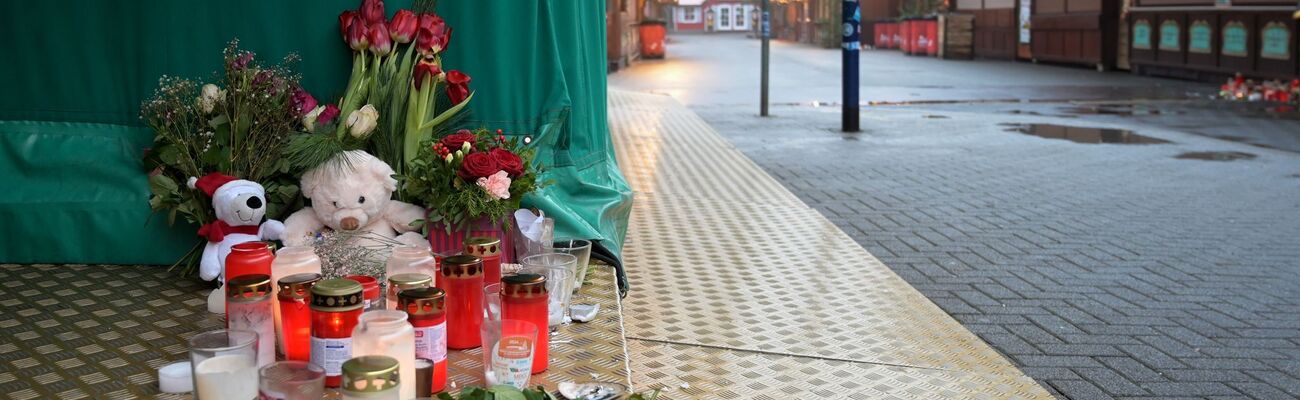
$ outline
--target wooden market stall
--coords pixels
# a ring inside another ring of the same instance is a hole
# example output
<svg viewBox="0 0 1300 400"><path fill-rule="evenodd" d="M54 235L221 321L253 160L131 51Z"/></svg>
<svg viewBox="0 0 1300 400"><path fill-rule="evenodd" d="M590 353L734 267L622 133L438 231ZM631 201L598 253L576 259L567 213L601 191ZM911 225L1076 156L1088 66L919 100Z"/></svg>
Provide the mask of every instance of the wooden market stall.
<svg viewBox="0 0 1300 400"><path fill-rule="evenodd" d="M1018 31L1016 0L956 0L956 11L974 14L973 33L973 51L975 57L995 59L1014 59L1017 53Z"/></svg>
<svg viewBox="0 0 1300 400"><path fill-rule="evenodd" d="M1134 72L1138 73L1196 79L1216 79L1239 72L1248 76L1272 78L1292 78L1298 74L1296 56L1296 21L1291 17L1296 6L1293 0L1136 0L1130 14L1130 56Z"/></svg>
<svg viewBox="0 0 1300 400"><path fill-rule="evenodd" d="M1115 67L1119 20L1120 0L1034 0L1030 24L1032 57L1037 60L1053 62L1090 65L1096 66L1100 69L1109 69Z"/></svg>

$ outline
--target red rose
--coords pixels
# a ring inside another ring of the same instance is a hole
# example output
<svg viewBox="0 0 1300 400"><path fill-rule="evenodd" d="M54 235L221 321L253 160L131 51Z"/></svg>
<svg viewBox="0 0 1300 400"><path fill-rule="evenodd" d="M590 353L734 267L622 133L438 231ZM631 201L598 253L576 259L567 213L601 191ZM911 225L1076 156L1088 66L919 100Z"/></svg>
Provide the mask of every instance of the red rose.
<svg viewBox="0 0 1300 400"><path fill-rule="evenodd" d="M453 134L447 136L441 139L440 143L451 151L461 150L463 148L463 144L467 142L472 146L476 140L476 136L468 130L463 129Z"/></svg>
<svg viewBox="0 0 1300 400"><path fill-rule="evenodd" d="M469 94L469 90L468 85L471 79L469 76L457 70L448 71L446 76L447 88L447 94L453 105L458 104L465 100Z"/></svg>
<svg viewBox="0 0 1300 400"><path fill-rule="evenodd" d="M501 171L494 157L485 152L473 152L466 155L463 160L458 174L461 178L467 181L471 181L477 178L486 177Z"/></svg>
<svg viewBox="0 0 1300 400"><path fill-rule="evenodd" d="M507 172L513 178L522 175L524 169L522 159L517 155L503 148L494 148L489 153L495 160L500 170Z"/></svg>

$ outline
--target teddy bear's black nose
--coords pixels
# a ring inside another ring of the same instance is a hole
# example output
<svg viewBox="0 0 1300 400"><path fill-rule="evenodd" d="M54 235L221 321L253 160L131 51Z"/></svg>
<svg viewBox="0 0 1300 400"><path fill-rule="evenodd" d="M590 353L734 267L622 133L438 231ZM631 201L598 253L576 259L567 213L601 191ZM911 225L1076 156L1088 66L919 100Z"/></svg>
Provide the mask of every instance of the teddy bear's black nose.
<svg viewBox="0 0 1300 400"><path fill-rule="evenodd" d="M263 204L261 199L257 197L249 197L246 202L247 206L253 209L257 209L261 208Z"/></svg>

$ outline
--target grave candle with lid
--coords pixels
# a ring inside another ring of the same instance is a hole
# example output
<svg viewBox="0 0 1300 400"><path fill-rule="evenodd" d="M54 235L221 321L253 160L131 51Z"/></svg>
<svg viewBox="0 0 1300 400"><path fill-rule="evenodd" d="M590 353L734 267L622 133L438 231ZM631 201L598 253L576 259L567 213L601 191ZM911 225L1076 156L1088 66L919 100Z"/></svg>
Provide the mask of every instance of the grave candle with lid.
<svg viewBox="0 0 1300 400"><path fill-rule="evenodd" d="M341 367L342 375L341 395L343 400L405 400L400 397L401 380L399 370L399 362L391 357L379 355L370 355L353 358L345 362Z"/></svg>
<svg viewBox="0 0 1300 400"><path fill-rule="evenodd" d="M282 287L279 283L284 278L291 275L310 273L321 274L321 262L315 253L313 248L309 246L290 246L282 248L276 252L274 261L272 262L270 275L275 292L275 298L279 299L279 293ZM274 307L276 335L276 341L279 354L285 354L286 345L283 340L283 307ZM301 298L306 299L306 291ZM305 300L301 303L305 309ZM306 313L302 317L307 318Z"/></svg>
<svg viewBox="0 0 1300 400"><path fill-rule="evenodd" d="M446 299L447 337L447 347L453 349L471 349L481 345L480 333L483 317L483 263L478 257L467 255L447 256L443 261L441 281L445 282Z"/></svg>
<svg viewBox="0 0 1300 400"><path fill-rule="evenodd" d="M274 305L271 300L272 288L269 275L257 274L250 274L233 278L226 283L227 303L227 329L255 332L258 336L257 347L257 366L259 367L275 362L275 352Z"/></svg>
<svg viewBox="0 0 1300 400"><path fill-rule="evenodd" d="M414 326L415 332L416 358L428 360L433 364L430 393L443 392L447 377L447 337L445 308L446 296L442 289L426 287L401 291L399 295L398 309L408 313L410 323ZM420 392L426 388L416 388Z"/></svg>
<svg viewBox="0 0 1300 400"><path fill-rule="evenodd" d="M302 273L287 276L277 281L279 289L277 296L281 319L281 323L278 340L282 343L281 350L287 360L310 361L311 313L308 305L311 287L321 280L322 276L318 273Z"/></svg>
<svg viewBox="0 0 1300 400"><path fill-rule="evenodd" d="M501 279L501 240L493 237L469 237L464 240L465 254L479 257L482 261L484 273L484 285L499 283Z"/></svg>
<svg viewBox="0 0 1300 400"><path fill-rule="evenodd" d="M548 312L549 294L546 288L546 279L544 275L529 273L522 273L509 276L503 278L501 284L501 311L503 320L517 320L529 322L535 325L538 329L533 356L532 374L537 374L545 371L548 365Z"/></svg>
<svg viewBox="0 0 1300 400"><path fill-rule="evenodd" d="M352 357L352 334L363 311L362 287L360 283L347 279L330 279L320 281L311 288L311 342L310 361L326 371L326 387L340 387L342 364Z"/></svg>
<svg viewBox="0 0 1300 400"><path fill-rule="evenodd" d="M398 306L398 294L403 290L422 288L432 286L433 280L431 276L423 273L405 273L393 275L389 278L388 289L386 295L386 309L402 311Z"/></svg>

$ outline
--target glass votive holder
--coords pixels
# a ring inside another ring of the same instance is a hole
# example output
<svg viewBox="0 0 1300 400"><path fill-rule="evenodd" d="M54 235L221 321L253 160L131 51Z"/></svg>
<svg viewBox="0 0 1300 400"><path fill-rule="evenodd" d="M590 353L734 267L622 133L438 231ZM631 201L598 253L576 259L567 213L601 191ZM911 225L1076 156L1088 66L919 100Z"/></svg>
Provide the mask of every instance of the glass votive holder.
<svg viewBox="0 0 1300 400"><path fill-rule="evenodd" d="M245 400L258 398L258 371L257 367L258 349L258 334L250 331L230 330L223 329L197 334L189 340L192 375L194 382L194 395L197 400Z"/></svg>
<svg viewBox="0 0 1300 400"><path fill-rule="evenodd" d="M261 400L317 400L324 397L324 387L325 371L321 368L304 361L279 361L263 367L259 372Z"/></svg>
<svg viewBox="0 0 1300 400"><path fill-rule="evenodd" d="M534 346L538 333L538 328L535 324L518 320L499 320L495 321L484 321L481 334L485 384L490 385L509 385L519 389L525 388L532 373Z"/></svg>
<svg viewBox="0 0 1300 400"><path fill-rule="evenodd" d="M573 290L576 292L583 285L589 264L592 248L592 242L584 239L566 239L553 242L553 252L573 255L577 258L575 268Z"/></svg>
<svg viewBox="0 0 1300 400"><path fill-rule="evenodd" d="M576 263L576 257L570 254L556 253L549 253L526 257L521 261L522 267L519 273L529 273L542 275L546 277L546 289L550 297L548 307L548 326L553 327L567 324L571 321L569 315L569 308L572 297L574 277L572 272Z"/></svg>

